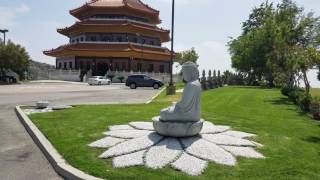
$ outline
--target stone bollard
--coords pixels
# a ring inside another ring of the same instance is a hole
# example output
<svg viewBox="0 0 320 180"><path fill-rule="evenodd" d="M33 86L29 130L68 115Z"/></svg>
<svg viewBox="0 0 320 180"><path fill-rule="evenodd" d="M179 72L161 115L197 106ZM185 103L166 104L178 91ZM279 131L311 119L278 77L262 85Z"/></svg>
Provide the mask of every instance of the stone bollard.
<svg viewBox="0 0 320 180"><path fill-rule="evenodd" d="M49 106L49 102L47 101L39 101L36 103L36 107L39 109L44 109L48 107Z"/></svg>

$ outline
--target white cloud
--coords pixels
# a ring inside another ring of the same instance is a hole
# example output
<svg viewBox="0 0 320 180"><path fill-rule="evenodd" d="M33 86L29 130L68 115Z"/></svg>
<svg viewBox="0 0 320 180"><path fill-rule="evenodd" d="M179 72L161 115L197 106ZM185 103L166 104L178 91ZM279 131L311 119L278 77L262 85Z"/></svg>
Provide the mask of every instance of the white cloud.
<svg viewBox="0 0 320 180"><path fill-rule="evenodd" d="M19 5L21 6L16 7L15 10L16 13L28 13L30 11L30 7L27 5L23 3L21 4Z"/></svg>
<svg viewBox="0 0 320 180"><path fill-rule="evenodd" d="M0 27L7 27L5 28L11 27L15 25L16 25L16 17L20 14L24 14L29 12L30 10L29 6L23 3L18 6L14 7L4 7L0 6Z"/></svg>

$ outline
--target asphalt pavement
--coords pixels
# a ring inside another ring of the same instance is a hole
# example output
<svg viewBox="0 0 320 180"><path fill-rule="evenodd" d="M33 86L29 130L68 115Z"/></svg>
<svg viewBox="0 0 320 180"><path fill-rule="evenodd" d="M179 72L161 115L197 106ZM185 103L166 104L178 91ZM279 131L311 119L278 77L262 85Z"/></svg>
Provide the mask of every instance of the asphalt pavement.
<svg viewBox="0 0 320 180"><path fill-rule="evenodd" d="M17 85L6 85L0 86L0 180L51 180L62 179L55 172L40 150L35 144L22 125L19 121L14 111L15 105L34 105L37 101L44 100L48 100L53 105L97 104L121 104L126 103L130 104L139 103L144 103L148 101L160 91L149 88L139 88L136 90L132 90L120 84L107 86L88 86L87 84L75 83L26 83Z"/></svg>

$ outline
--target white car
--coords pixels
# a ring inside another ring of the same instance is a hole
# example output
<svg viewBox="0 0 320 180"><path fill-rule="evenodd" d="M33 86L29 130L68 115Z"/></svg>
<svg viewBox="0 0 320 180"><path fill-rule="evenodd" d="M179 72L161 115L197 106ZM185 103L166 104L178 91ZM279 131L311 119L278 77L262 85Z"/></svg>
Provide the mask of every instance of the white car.
<svg viewBox="0 0 320 180"><path fill-rule="evenodd" d="M88 79L88 84L91 85L109 85L111 84L111 80L103 76L93 76L93 77Z"/></svg>

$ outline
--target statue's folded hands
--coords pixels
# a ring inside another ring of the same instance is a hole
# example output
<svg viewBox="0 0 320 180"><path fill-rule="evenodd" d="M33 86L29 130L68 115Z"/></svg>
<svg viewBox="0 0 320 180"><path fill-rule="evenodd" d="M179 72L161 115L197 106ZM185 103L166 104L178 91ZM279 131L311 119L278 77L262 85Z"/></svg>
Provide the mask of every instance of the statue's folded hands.
<svg viewBox="0 0 320 180"><path fill-rule="evenodd" d="M182 68L183 77L184 79L187 83L184 89L181 101L175 104L174 104L170 107L162 110L160 114L160 120L165 121L178 121L195 122L200 121L201 116L200 103L201 89L201 85L198 79L199 75L198 69L194 63L185 63Z"/></svg>

